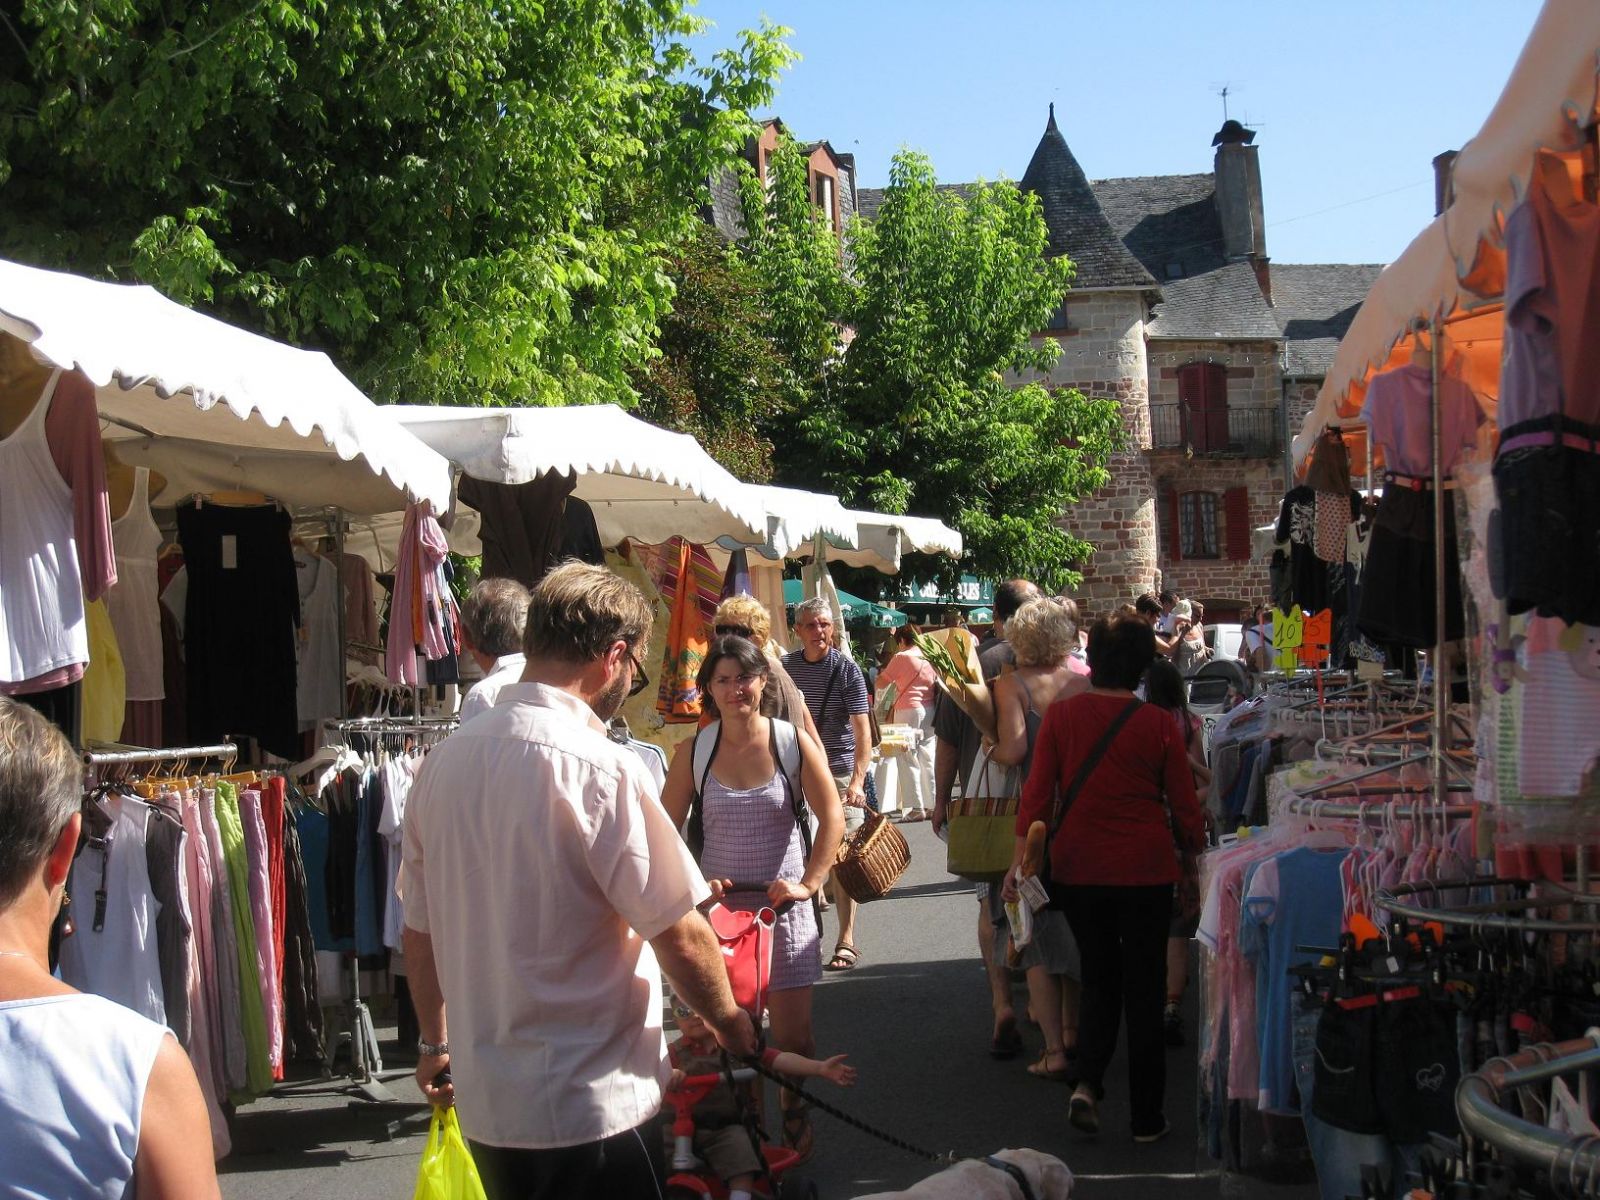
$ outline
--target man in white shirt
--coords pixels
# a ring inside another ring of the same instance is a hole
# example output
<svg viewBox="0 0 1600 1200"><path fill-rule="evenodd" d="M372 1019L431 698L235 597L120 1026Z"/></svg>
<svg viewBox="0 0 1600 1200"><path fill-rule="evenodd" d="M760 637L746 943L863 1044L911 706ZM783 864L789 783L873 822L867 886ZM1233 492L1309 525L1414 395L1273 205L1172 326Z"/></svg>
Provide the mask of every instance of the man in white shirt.
<svg viewBox="0 0 1600 1200"><path fill-rule="evenodd" d="M479 581L469 593L461 609L461 621L464 646L484 674L483 678L468 691L461 704L459 718L465 722L494 706L502 689L519 681L525 666L525 657L522 651L524 630L530 594L527 588L514 579L491 577Z"/></svg>
<svg viewBox="0 0 1600 1200"><path fill-rule="evenodd" d="M403 838L404 950L422 1037L417 1079L432 1103L456 1102L490 1200L655 1196L660 1173L661 1137L645 1127L658 1112L670 1070L661 1023L661 971L731 1053L747 1058L757 1049L752 1019L733 1000L718 943L697 906L712 894L632 751L607 739L604 725L627 697L649 685L640 664L653 614L641 592L603 568L570 562L548 574L531 593L525 641L527 664L520 682L504 689L496 706L433 750L410 795Z"/></svg>
<svg viewBox="0 0 1600 1200"><path fill-rule="evenodd" d="M1178 617L1174 610L1178 603L1178 598L1175 593L1169 590L1163 590L1156 595L1160 614L1155 623L1155 628L1158 633L1169 635L1177 632L1176 626Z"/></svg>

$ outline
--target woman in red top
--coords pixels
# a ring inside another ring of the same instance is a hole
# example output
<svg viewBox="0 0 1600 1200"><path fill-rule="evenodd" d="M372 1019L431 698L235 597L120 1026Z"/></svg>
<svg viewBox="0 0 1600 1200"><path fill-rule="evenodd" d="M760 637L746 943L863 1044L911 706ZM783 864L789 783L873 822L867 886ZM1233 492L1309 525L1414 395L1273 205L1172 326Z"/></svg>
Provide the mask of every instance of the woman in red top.
<svg viewBox="0 0 1600 1200"><path fill-rule="evenodd" d="M1179 865L1174 838L1187 850L1204 845L1203 823L1183 738L1168 712L1139 702L1133 693L1157 652L1153 630L1139 619L1115 618L1095 623L1089 638L1091 689L1052 705L1045 717L1020 804L1016 855L1005 889L1013 890L1028 828L1033 821L1050 821L1057 795L1065 798L1082 773L1082 780L1049 847L1052 904L1064 910L1080 949L1083 978L1079 1052L1080 1082L1070 1101L1069 1120L1080 1131L1098 1133L1103 1080L1124 1018L1128 1026L1131 1121L1135 1142L1154 1142L1170 1131L1164 1115L1165 1057L1162 1026L1168 925ZM1085 775L1084 768L1118 719L1123 723Z"/></svg>

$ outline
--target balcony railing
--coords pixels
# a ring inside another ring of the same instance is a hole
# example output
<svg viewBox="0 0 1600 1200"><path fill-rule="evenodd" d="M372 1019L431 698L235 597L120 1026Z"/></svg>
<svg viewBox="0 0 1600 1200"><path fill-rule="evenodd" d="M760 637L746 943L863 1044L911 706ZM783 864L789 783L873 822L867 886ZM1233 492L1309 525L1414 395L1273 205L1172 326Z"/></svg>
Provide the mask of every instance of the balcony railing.
<svg viewBox="0 0 1600 1200"><path fill-rule="evenodd" d="M1276 409L1259 407L1232 407L1208 410L1180 403L1151 404L1153 447L1158 450L1191 450L1195 455L1217 457L1275 457L1280 451L1279 413Z"/></svg>

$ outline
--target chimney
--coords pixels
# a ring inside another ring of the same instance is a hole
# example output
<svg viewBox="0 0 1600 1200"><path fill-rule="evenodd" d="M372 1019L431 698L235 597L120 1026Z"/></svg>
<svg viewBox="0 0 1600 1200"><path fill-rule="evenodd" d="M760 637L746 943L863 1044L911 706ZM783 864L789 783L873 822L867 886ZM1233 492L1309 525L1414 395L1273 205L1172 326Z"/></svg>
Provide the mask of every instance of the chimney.
<svg viewBox="0 0 1600 1200"><path fill-rule="evenodd" d="M1215 195L1223 236L1223 254L1229 261L1248 260L1254 268L1264 294L1271 300L1264 226L1262 189L1257 147L1251 144L1256 134L1236 120L1227 120L1212 140L1216 151L1214 159Z"/></svg>

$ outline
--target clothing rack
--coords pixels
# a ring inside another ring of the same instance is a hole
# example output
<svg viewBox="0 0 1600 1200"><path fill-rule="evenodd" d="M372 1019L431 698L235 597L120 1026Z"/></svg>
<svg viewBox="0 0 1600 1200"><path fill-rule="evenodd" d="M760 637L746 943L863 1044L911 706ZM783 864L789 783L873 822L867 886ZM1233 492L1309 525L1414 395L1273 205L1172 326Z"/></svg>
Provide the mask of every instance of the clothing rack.
<svg viewBox="0 0 1600 1200"><path fill-rule="evenodd" d="M323 1076L330 1078L338 1047L348 1038L351 1056L350 1078L355 1089L367 1102L379 1104L399 1104L403 1103L385 1084L380 1077L385 1071L370 1010L361 995L359 957L353 952L346 952L350 994L345 1006L347 1029L327 1040ZM459 723L457 718L423 718L419 714L409 720L384 717L345 718L325 721L324 728L341 735L355 733L370 736L405 738L431 742L449 734Z"/></svg>
<svg viewBox="0 0 1600 1200"><path fill-rule="evenodd" d="M1456 1105L1463 1132L1471 1139L1488 1144L1503 1155L1543 1173L1552 1191L1557 1195L1591 1197L1600 1195L1600 1138L1566 1135L1529 1121L1502 1106L1520 1090L1566 1074L1600 1067L1600 1029L1591 1028L1584 1037L1561 1043L1533 1045L1509 1057L1496 1058L1463 1077L1457 1089Z"/></svg>

